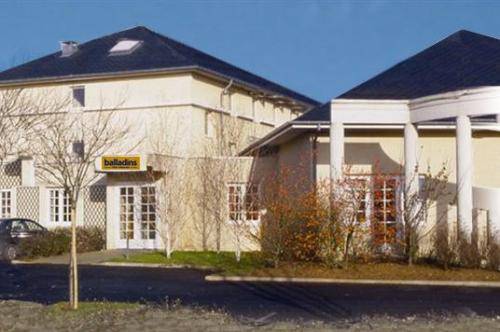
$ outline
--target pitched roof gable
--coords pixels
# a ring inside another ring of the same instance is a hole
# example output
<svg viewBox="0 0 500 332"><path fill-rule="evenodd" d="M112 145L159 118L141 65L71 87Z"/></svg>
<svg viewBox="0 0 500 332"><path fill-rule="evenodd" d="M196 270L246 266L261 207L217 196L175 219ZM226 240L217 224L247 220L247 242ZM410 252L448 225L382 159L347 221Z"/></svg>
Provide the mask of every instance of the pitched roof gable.
<svg viewBox="0 0 500 332"><path fill-rule="evenodd" d="M410 99L468 88L500 85L500 40L495 38L464 30L461 30L405 60L341 95L337 98L354 99Z"/></svg>
<svg viewBox="0 0 500 332"><path fill-rule="evenodd" d="M413 56L403 61L337 97L339 99L379 99L399 100L410 99L463 89L490 86L500 86L500 40L495 38L464 30L461 30L453 34ZM295 122L324 121L329 121L330 114L328 103L317 107L305 113L296 119Z"/></svg>
<svg viewBox="0 0 500 332"><path fill-rule="evenodd" d="M76 53L67 57L61 57L60 51L6 70L0 73L0 83L68 77L80 77L129 72L144 72L158 70L190 68L198 68L208 70L220 75L226 76L271 92L295 99L309 105L317 105L318 102L308 97L265 79L184 44L150 30L142 25L133 28L115 33L80 44ZM142 44L129 54L114 56L109 56L109 50L119 41L124 39L140 40Z"/></svg>

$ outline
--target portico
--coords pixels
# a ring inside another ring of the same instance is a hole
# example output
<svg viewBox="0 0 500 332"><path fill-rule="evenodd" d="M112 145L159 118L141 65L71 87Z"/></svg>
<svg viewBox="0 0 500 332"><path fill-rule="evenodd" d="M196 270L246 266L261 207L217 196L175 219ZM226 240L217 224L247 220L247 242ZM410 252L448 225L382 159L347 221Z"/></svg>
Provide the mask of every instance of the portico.
<svg viewBox="0 0 500 332"><path fill-rule="evenodd" d="M490 188L487 195L483 193L484 189L477 187L473 188L473 155L471 118L481 116L492 116L498 119L500 107L500 88L496 87L469 89L406 100L360 100L338 99L331 101L330 108L330 179L334 183L342 177L345 157L344 125L399 125L404 127L404 185L406 191L412 193L418 190L419 161L418 126L429 122L452 119L455 124L456 158L456 193L458 228L462 237L470 242L473 229L473 208L476 201L477 207L489 211L489 234L496 235L500 230L500 214L498 210L499 201L484 198L500 192L500 188L496 191ZM481 198L474 200L473 189Z"/></svg>

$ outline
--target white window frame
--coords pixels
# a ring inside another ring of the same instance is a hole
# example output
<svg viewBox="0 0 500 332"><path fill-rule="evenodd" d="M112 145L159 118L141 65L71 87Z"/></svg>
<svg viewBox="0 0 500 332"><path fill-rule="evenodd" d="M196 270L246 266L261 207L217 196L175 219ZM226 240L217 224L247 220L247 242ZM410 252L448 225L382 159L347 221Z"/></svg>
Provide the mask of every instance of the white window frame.
<svg viewBox="0 0 500 332"><path fill-rule="evenodd" d="M365 209L366 227L372 227L374 222L375 202L374 187L375 183L373 175L345 175L351 179L357 179L366 180L367 188ZM396 218L395 223L397 232L395 236L400 239L402 235L400 231L402 223L402 217L400 213L401 204L403 204L402 199L403 199L402 194L401 182L402 178L400 175L383 175L384 181L391 180L396 180L396 186L394 194L395 196L395 208ZM392 243L384 243L381 247L386 247ZM374 234L371 234L372 239Z"/></svg>
<svg viewBox="0 0 500 332"><path fill-rule="evenodd" d="M373 204L372 197L372 177L370 176L358 175L348 175L348 178L354 180L361 180L365 181L366 188L364 200L365 204L365 219L364 226L368 228L371 223L371 222L372 202ZM356 220L356 224L360 224L358 220ZM359 212L359 208L356 213Z"/></svg>
<svg viewBox="0 0 500 332"><path fill-rule="evenodd" d="M49 223L53 225L62 226L67 226L71 225L71 207L69 195L65 193L64 188L47 188L48 198L48 215ZM56 207L58 208L57 214L54 214ZM52 195L53 193L57 193L57 195ZM53 207L53 202L56 204ZM55 220L56 215L58 220Z"/></svg>
<svg viewBox="0 0 500 332"><path fill-rule="evenodd" d="M130 234L133 236L128 240L134 240L136 231L135 229L136 215L136 197L135 186L124 185L119 187L118 188L118 204L119 202L118 209L119 213L118 216L118 233L119 231L118 238L121 240L127 240L128 234ZM122 189L126 190L125 196L127 199L125 206L126 209L131 204L127 201L129 196L133 198L132 207L132 221L127 220L130 213L129 211L122 211ZM125 235L122 239L122 224L126 224L124 229ZM132 194L130 195L127 193L128 189L132 189ZM122 220L122 215L127 217L125 221ZM132 227L130 230L128 226L131 222Z"/></svg>
<svg viewBox="0 0 500 332"><path fill-rule="evenodd" d="M141 195L142 188L154 188L155 192L155 201L158 205L158 190L155 184L134 184L124 183L117 186L118 190L118 241L125 241L128 239L121 237L122 233L121 226L122 222L121 217L121 188L132 188L133 192L132 194L133 200L133 212L132 231L133 237L128 240L131 241L136 241L140 242L151 241L159 241L159 235L157 234L157 227L160 220L157 209L155 208L155 234L154 238L143 238L142 229L142 193ZM127 228L128 231L128 225Z"/></svg>
<svg viewBox="0 0 500 332"><path fill-rule="evenodd" d="M14 216L13 209L14 205L13 202L13 191L10 189L1 189L0 192L0 217L3 218L9 218ZM8 199L8 206L4 206L4 202ZM4 213L4 209L8 209L8 213ZM4 198L4 195L8 196L8 198Z"/></svg>
<svg viewBox="0 0 500 332"><path fill-rule="evenodd" d="M205 110L204 121L204 131L205 137L209 138L213 138L214 136L214 130L215 132L213 118L212 114L213 112L207 110L206 112Z"/></svg>
<svg viewBox="0 0 500 332"><path fill-rule="evenodd" d="M138 203L139 207L138 216L139 214L139 236L141 241L148 240L155 240L160 236L157 234L157 229L159 220L158 211L158 191L155 185L144 185L142 186L138 186L138 195L140 199ZM149 218L144 222L142 218L143 214L142 207L143 209L142 194L142 190L144 189L150 190L153 189L154 200L153 204L149 203L145 206L152 207L152 212L149 208L147 212L146 210L146 215L154 214L154 221L149 220ZM145 231L142 228L143 224L145 224L149 227ZM149 226L154 223L154 228L151 230ZM144 232L148 235L144 238ZM153 232L153 237L151 237L151 232Z"/></svg>
<svg viewBox="0 0 500 332"><path fill-rule="evenodd" d="M259 204L257 206L257 219L247 219L246 199L246 195L248 187L253 186L257 188L257 192L256 197L258 203L260 200L260 184L256 184L245 182L228 182L226 185L227 194L226 199L227 214L227 218L228 222L232 223L242 221L240 222L256 223L260 223L261 219L262 212L261 212ZM231 199L230 194L231 196L230 189L232 187L241 188L241 197L240 195L241 203L241 209L237 213L241 214L241 219L235 220L231 218L231 210L229 206Z"/></svg>
<svg viewBox="0 0 500 332"><path fill-rule="evenodd" d="M395 220L389 222L385 219L382 223L386 225L394 223L396 230L396 239L400 239L402 234L401 233L401 227L402 217L400 214L400 208L402 203L402 199L401 182L402 177L398 175L384 175L384 189L386 181L394 180L396 184L394 189L394 193L395 207L394 205L395 213ZM389 249L386 247L393 245L393 243L385 242L381 245L382 249ZM376 199L372 198L372 212L375 213L375 200ZM383 200L384 205L389 202L385 196ZM372 193L374 193L374 185L372 185ZM371 195L374 197L374 194Z"/></svg>

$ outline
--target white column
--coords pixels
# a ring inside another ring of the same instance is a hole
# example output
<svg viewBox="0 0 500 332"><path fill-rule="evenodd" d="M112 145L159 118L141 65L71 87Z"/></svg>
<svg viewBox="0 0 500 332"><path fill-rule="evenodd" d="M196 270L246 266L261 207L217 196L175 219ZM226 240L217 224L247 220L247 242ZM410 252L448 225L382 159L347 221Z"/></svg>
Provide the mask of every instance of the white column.
<svg viewBox="0 0 500 332"><path fill-rule="evenodd" d="M344 153L344 127L343 123L337 122L332 122L330 125L330 182L334 183L342 178L343 173Z"/></svg>
<svg viewBox="0 0 500 332"><path fill-rule="evenodd" d="M418 191L418 186L419 182L418 175L418 133L416 125L410 123L406 123L404 129L404 154L405 158L404 162L405 174L405 191L410 197Z"/></svg>
<svg viewBox="0 0 500 332"><path fill-rule="evenodd" d="M472 187L473 165L472 140L472 134L470 118L467 116L459 116L456 120L456 161L457 191L458 225L463 237L468 241L471 241L472 227L472 214L473 206Z"/></svg>

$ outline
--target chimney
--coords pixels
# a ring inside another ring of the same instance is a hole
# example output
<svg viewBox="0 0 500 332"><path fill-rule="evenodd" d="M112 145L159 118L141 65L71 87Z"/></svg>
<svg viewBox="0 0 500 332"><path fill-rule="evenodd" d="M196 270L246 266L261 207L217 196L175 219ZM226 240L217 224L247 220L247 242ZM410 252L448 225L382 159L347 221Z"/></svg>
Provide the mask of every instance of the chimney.
<svg viewBox="0 0 500 332"><path fill-rule="evenodd" d="M74 54L78 49L78 43L74 41L62 41L61 43L60 41L61 57L68 57Z"/></svg>

